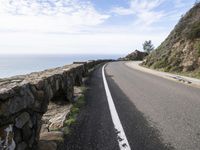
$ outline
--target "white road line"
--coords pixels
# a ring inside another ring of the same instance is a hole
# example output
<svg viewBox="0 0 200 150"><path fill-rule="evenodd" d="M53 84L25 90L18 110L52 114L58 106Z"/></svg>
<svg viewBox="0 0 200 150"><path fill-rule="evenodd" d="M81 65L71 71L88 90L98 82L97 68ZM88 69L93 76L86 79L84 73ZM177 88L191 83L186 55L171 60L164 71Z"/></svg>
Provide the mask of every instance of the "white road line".
<svg viewBox="0 0 200 150"><path fill-rule="evenodd" d="M102 73L104 85L105 89L108 102L111 115L113 123L114 123L115 130L117 135L118 145L119 143L120 150L131 150L130 146L127 139L123 128L117 112L111 95L107 82L105 75L105 66L107 65L104 65L102 69Z"/></svg>

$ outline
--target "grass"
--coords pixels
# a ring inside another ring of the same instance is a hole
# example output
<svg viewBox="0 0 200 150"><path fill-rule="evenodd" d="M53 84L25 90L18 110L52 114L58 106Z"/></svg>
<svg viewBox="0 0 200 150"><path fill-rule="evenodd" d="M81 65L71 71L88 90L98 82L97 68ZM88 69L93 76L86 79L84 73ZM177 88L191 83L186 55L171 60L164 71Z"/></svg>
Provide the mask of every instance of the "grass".
<svg viewBox="0 0 200 150"><path fill-rule="evenodd" d="M66 127L62 127L64 128L62 129L64 134L67 135L71 133L70 130L71 129L67 126L64 126Z"/></svg>
<svg viewBox="0 0 200 150"><path fill-rule="evenodd" d="M167 65L166 61L162 60L160 60L156 62L153 66L153 68L162 68L166 66Z"/></svg>
<svg viewBox="0 0 200 150"><path fill-rule="evenodd" d="M69 113L64 122L64 124L62 128L59 128L51 130L52 131L61 131L66 135L70 134L71 133L70 128L70 127L76 123L77 117L80 112L80 110L85 104L85 100L84 93L86 92L87 88L84 86L80 86L82 87L79 87L81 91L81 93L84 95L81 95L78 99L78 100L73 103Z"/></svg>
<svg viewBox="0 0 200 150"><path fill-rule="evenodd" d="M64 126L67 127L65 126L70 126L76 122L76 117L72 117L68 119L64 122Z"/></svg>
<svg viewBox="0 0 200 150"><path fill-rule="evenodd" d="M67 117L64 123L64 125L63 129L62 129L65 135L70 134L70 127L74 124L76 123L77 117L80 112L80 110L85 104L85 99L84 95L83 95L78 98L78 99L75 103L74 102L72 107L70 111L70 112ZM85 89L87 88L83 86L81 87L80 88L83 94L85 93L87 89Z"/></svg>

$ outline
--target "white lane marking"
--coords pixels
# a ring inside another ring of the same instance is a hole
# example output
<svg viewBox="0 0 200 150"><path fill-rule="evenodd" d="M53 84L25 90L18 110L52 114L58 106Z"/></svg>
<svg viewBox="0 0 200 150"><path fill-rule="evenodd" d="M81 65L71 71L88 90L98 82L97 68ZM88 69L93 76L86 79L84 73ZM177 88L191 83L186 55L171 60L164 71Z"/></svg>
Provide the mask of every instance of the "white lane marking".
<svg viewBox="0 0 200 150"><path fill-rule="evenodd" d="M113 123L114 123L115 130L117 135L118 145L119 143L120 150L131 150L130 146L127 139L123 128L117 112L114 104L113 99L110 92L107 82L105 75L105 66L107 65L104 65L102 69L102 73L104 85L105 89L108 102L111 115Z"/></svg>

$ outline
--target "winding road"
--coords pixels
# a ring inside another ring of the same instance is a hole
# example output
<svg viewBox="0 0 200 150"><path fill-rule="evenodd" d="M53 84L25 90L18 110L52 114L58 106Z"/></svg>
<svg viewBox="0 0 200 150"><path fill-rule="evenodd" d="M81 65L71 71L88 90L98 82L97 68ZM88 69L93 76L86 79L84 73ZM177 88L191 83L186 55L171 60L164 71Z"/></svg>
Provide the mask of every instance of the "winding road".
<svg viewBox="0 0 200 150"><path fill-rule="evenodd" d="M105 67L105 75L101 66L94 70L86 84L90 88L86 93L86 104L78 118L77 122L73 128L73 132L65 138L65 145L59 149L76 150L126 150L130 149L135 150L200 150L200 89L166 79L130 68L123 62L110 62ZM103 77L104 75L114 106L111 107L109 103L112 103L108 95ZM128 145L120 146L120 142L125 140ZM122 125L118 129L118 125ZM116 113L112 114L114 110Z"/></svg>

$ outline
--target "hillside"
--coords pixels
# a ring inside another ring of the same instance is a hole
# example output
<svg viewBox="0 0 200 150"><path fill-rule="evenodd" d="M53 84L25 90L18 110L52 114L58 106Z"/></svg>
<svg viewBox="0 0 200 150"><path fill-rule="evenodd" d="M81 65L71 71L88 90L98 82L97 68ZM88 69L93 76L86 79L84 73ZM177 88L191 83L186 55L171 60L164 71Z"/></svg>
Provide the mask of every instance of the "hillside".
<svg viewBox="0 0 200 150"><path fill-rule="evenodd" d="M161 69L165 71L174 72L181 72L190 73L192 72L196 76L200 76L200 3L198 3L185 14L180 20L173 30L166 39L156 50L151 53L143 63L144 66L150 67L156 69Z"/></svg>
<svg viewBox="0 0 200 150"><path fill-rule="evenodd" d="M143 60L148 54L147 52L142 52L138 50L135 50L135 51L129 54L123 58L120 59L123 60L128 60L131 61L129 60L139 61Z"/></svg>

